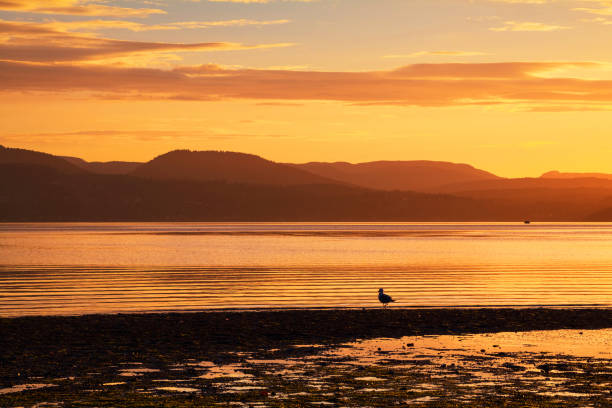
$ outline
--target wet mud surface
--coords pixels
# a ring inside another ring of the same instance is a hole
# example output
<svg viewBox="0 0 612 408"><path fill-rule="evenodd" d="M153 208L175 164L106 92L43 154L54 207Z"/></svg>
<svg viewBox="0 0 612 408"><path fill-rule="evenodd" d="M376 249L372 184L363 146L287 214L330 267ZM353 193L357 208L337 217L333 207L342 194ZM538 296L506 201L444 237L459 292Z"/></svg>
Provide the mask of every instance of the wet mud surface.
<svg viewBox="0 0 612 408"><path fill-rule="evenodd" d="M132 406L343 407L435 406L600 407L612 405L612 310L490 309L432 310L391 310L253 312L24 318L0 320L1 338L0 407L57 406L67 407Z"/></svg>

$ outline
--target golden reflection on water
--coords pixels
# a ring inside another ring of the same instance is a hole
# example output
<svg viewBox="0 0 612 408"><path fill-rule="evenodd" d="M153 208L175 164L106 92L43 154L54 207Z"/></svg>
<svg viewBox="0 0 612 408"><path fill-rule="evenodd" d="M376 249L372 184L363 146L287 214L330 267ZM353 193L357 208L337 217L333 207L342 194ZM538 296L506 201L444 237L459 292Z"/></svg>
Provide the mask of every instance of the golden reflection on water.
<svg viewBox="0 0 612 408"><path fill-rule="evenodd" d="M117 312L283 307L378 307L377 291L381 286L398 301L394 307L445 306L612 305L612 224L545 224L541 225L497 224L127 224L100 224L0 224L0 315L108 313Z"/></svg>

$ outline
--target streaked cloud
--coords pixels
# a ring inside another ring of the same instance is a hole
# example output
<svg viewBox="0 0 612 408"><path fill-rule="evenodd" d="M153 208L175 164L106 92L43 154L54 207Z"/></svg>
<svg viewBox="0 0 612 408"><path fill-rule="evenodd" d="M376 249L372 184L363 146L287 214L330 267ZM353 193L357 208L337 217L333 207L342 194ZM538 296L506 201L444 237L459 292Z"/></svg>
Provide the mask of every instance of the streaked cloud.
<svg viewBox="0 0 612 408"><path fill-rule="evenodd" d="M579 21L583 22L592 23L596 23L606 25L612 25L612 19L608 19L601 17L596 17L594 18L582 19Z"/></svg>
<svg viewBox="0 0 612 408"><path fill-rule="evenodd" d="M208 128L204 130L191 130L187 131L160 129L101 130L90 130L78 131L30 133L6 134L2 135L2 143L18 146L31 143L37 145L44 143L68 143L75 144L82 143L89 144L98 142L102 139L107 143L120 143L128 139L134 142L155 142L171 140L175 143L181 141L192 143L206 139L212 140L233 139L241 139L247 137L251 139L277 139L284 138L289 139L294 137L286 134L256 133L246 133L230 129L222 129Z"/></svg>
<svg viewBox="0 0 612 408"><path fill-rule="evenodd" d="M246 99L280 101L326 100L361 104L423 106L452 106L518 104L529 104L543 107L571 103L581 106L612 104L612 81L538 76L539 74L570 67L597 68L597 64L585 62L525 62L462 64L453 63L439 64L413 64L390 71L338 72L238 69L234 70L214 65L176 67L171 70L126 68L90 65L84 66L54 64L46 65L11 62L0 62L0 90L4 92L50 92L55 93L86 92L93 96L123 99L170 99L190 101Z"/></svg>
<svg viewBox="0 0 612 408"><path fill-rule="evenodd" d="M541 32L546 32L563 30L567 29L571 29L573 27L557 25L548 24L537 22L527 22L507 21L500 27L494 27L490 28L491 31L504 32L502 31Z"/></svg>
<svg viewBox="0 0 612 408"><path fill-rule="evenodd" d="M233 3L256 4L264 4L278 2L303 2L301 3L316 2L321 0L204 0L209 2L228 3Z"/></svg>
<svg viewBox="0 0 612 408"><path fill-rule="evenodd" d="M168 30L195 29L204 29L214 27L231 27L256 26L277 25L291 23L288 19L268 20L234 19L232 20L204 21L189 21L175 22L164 24L145 24L133 21L117 20L104 20L60 21L46 22L38 25L40 26L59 31L93 31L109 29L124 29L137 32L145 31Z"/></svg>
<svg viewBox="0 0 612 408"><path fill-rule="evenodd" d="M468 21L481 23L482 22L498 21L502 19L498 16L492 15L488 16L470 16L465 19Z"/></svg>
<svg viewBox="0 0 612 408"><path fill-rule="evenodd" d="M585 12L593 14L606 15L612 15L612 0L580 0L566 1L564 2L560 0L487 0L491 2L522 5L542 5L556 3L562 3L571 4L575 6L579 4L592 4L600 7L596 8L592 7L575 7L569 6L572 10Z"/></svg>
<svg viewBox="0 0 612 408"><path fill-rule="evenodd" d="M239 50L284 47L294 45L290 43L248 44L225 42L179 43L130 41L96 37L91 35L62 31L55 28L53 23L44 24L4 21L0 20L0 37L4 37L0 44L0 55L2 60L11 61L46 63L92 61L125 56L174 52L195 52L225 50Z"/></svg>
<svg viewBox="0 0 612 408"><path fill-rule="evenodd" d="M555 2L557 0L490 0L488 1L500 3L517 4L546 4Z"/></svg>
<svg viewBox="0 0 612 408"><path fill-rule="evenodd" d="M453 57L463 57L476 56L491 55L488 53L472 51L420 51L407 54L393 54L382 56L385 58L411 58L425 56L430 56Z"/></svg>
<svg viewBox="0 0 612 408"><path fill-rule="evenodd" d="M97 2L78 0L0 0L0 10L34 13L49 14L79 15L82 16L103 16L126 17L146 17L153 14L167 14L164 10L153 8L130 8L105 5L106 1L97 1Z"/></svg>
<svg viewBox="0 0 612 408"><path fill-rule="evenodd" d="M588 13L593 14L609 16L612 16L612 3L605 3L606 7L598 8L591 8L585 7L575 8L572 10L576 11L579 11Z"/></svg>
<svg viewBox="0 0 612 408"><path fill-rule="evenodd" d="M603 112L612 111L612 104L603 104L599 106L591 104L583 104L585 105L577 104L570 103L568 104L556 105L534 106L528 106L524 108L525 111L532 112L598 112Z"/></svg>
<svg viewBox="0 0 612 408"><path fill-rule="evenodd" d="M273 1L274 0L208 0L206 1L212 2L216 2L235 3L244 3L248 4L255 3L253 4L261 3L259 4L269 3Z"/></svg>

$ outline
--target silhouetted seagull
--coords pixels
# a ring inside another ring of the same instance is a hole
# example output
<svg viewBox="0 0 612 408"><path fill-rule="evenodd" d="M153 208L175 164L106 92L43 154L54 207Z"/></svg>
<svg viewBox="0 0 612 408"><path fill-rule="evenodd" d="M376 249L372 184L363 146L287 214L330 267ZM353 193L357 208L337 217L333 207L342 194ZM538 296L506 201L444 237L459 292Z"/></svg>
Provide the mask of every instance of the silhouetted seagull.
<svg viewBox="0 0 612 408"><path fill-rule="evenodd" d="M384 293L382 288L380 288L379 291L378 297L379 301L383 304L383 308L387 306L388 304L389 303L394 302L396 301L392 299L392 297Z"/></svg>

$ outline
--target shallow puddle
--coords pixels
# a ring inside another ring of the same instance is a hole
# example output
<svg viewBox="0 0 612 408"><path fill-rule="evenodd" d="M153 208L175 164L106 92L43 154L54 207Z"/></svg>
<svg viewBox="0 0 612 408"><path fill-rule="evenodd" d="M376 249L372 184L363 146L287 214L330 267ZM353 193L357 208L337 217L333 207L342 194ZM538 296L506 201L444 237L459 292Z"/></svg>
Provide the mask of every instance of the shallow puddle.
<svg viewBox="0 0 612 408"><path fill-rule="evenodd" d="M243 372L248 368L240 364L236 364L220 365L218 366L213 364L212 366L205 366L208 367L206 372L197 378L206 379L231 378L249 378L253 375Z"/></svg>
<svg viewBox="0 0 612 408"><path fill-rule="evenodd" d="M252 391L257 390L263 390L267 389L265 387L255 386L233 386L225 388L224 392L227 393L235 393Z"/></svg>
<svg viewBox="0 0 612 408"><path fill-rule="evenodd" d="M160 371L159 369L141 368L132 368L128 369L124 369L120 370L120 376L129 377L141 376L141 375L149 373L155 373Z"/></svg>
<svg viewBox="0 0 612 408"><path fill-rule="evenodd" d="M10 387L0 389L0 394L5 394L16 393L20 392L40 389L48 387L53 387L56 385L52 384L20 384L22 385L17 385Z"/></svg>
<svg viewBox="0 0 612 408"><path fill-rule="evenodd" d="M171 392L188 393L195 393L200 391L199 389L186 387L176 387L168 386L166 387L156 387L156 390L163 391Z"/></svg>

